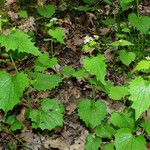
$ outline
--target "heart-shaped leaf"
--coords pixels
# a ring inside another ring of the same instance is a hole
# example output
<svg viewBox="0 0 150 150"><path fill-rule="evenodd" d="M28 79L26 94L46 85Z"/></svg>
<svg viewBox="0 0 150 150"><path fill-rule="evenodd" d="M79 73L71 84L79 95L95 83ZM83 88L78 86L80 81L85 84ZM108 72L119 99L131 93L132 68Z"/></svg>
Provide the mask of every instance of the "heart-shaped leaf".
<svg viewBox="0 0 150 150"><path fill-rule="evenodd" d="M29 80L27 76L27 75L22 72L23 73L19 73L14 76L10 76L9 74L4 71L0 71L0 109L4 110L5 112L9 112L8 111L13 109L14 106L20 102L20 99L22 95L24 90L28 87L29 87Z"/></svg>
<svg viewBox="0 0 150 150"><path fill-rule="evenodd" d="M89 133L86 138L85 144L85 148L83 149L88 150L98 150L101 143L102 142L100 138L94 138L92 134L90 133Z"/></svg>
<svg viewBox="0 0 150 150"><path fill-rule="evenodd" d="M102 150L115 150L113 141L112 143L107 143L103 145Z"/></svg>
<svg viewBox="0 0 150 150"><path fill-rule="evenodd" d="M121 6L123 11L129 9L129 8L131 5L133 1L134 0L119 0L120 6Z"/></svg>
<svg viewBox="0 0 150 150"><path fill-rule="evenodd" d="M129 22L138 30L146 34L150 28L150 18L147 16L142 16L138 17L135 13L131 13L128 17Z"/></svg>
<svg viewBox="0 0 150 150"><path fill-rule="evenodd" d="M30 77L34 79L34 80L33 84L32 84L35 89L41 91L46 90L50 90L54 88L60 84L58 83L61 83L63 79L63 78L57 75L53 75L41 73L30 73Z"/></svg>
<svg viewBox="0 0 150 150"><path fill-rule="evenodd" d="M22 128L23 124L22 126L22 122L21 122L17 119L15 115L11 115L13 116L7 116L5 120L5 122L9 125L11 130L14 131L15 131Z"/></svg>
<svg viewBox="0 0 150 150"><path fill-rule="evenodd" d="M53 5L49 5L45 7L44 7L40 5L41 6L38 6L37 10L40 15L47 18L53 17L52 16L55 12L55 6Z"/></svg>
<svg viewBox="0 0 150 150"><path fill-rule="evenodd" d="M52 38L53 38L58 42L62 44L64 44L64 35L65 37L64 32L61 28L56 28L52 30L51 28L48 32L49 34Z"/></svg>
<svg viewBox="0 0 150 150"><path fill-rule="evenodd" d="M136 136L136 137L132 135L130 129L126 128L121 128L123 129L118 130L115 136L115 144L116 150L146 150L146 142L145 138L141 135L140 136Z"/></svg>
<svg viewBox="0 0 150 150"><path fill-rule="evenodd" d="M128 98L133 102L132 104L132 108L136 109L135 110L135 118L138 119L142 113L149 109L150 105L150 82L146 80L145 80L141 77L137 77L133 80L132 80L129 86L130 97Z"/></svg>
<svg viewBox="0 0 150 150"><path fill-rule="evenodd" d="M111 125L104 123L103 123L95 129L95 132L98 137L105 138L110 138L114 135L116 131L115 130Z"/></svg>
<svg viewBox="0 0 150 150"><path fill-rule="evenodd" d="M105 81L106 70L105 57L102 55L98 55L95 57L88 57L84 58L83 62L84 66L83 67L92 75L96 75L97 80L104 84L106 84Z"/></svg>
<svg viewBox="0 0 150 150"><path fill-rule="evenodd" d="M63 124L63 115L64 109L63 105L59 103L54 99L44 99L43 101L42 99L41 106L37 109L33 109L30 111L29 118L31 118L32 123L32 127L35 128L41 128L42 130L49 129L47 130L52 130L53 128L62 126Z"/></svg>
<svg viewBox="0 0 150 150"><path fill-rule="evenodd" d="M32 42L30 36L29 38L28 34L25 33L21 30L15 29L11 31L10 34L6 35L4 34L0 34L0 41L1 47L5 47L6 51L8 52L12 50L13 51L19 50L17 51L21 53L26 53L31 54L37 56L39 56L41 53L38 48L34 46L34 42Z"/></svg>
<svg viewBox="0 0 150 150"><path fill-rule="evenodd" d="M101 122L106 116L107 111L105 110L107 109L105 104L103 102L99 101L94 102L93 100L87 99L82 99L79 103L77 107L78 107L78 114L80 118L81 119L85 122L87 126L93 128L100 124L101 124Z"/></svg>
<svg viewBox="0 0 150 150"><path fill-rule="evenodd" d="M112 126L115 126L121 128L128 128L132 130L135 129L135 121L133 112L127 111L123 112L125 113L117 112L113 112L111 115L110 119L110 123L114 125Z"/></svg>
<svg viewBox="0 0 150 150"><path fill-rule="evenodd" d="M128 89L126 86L111 86L110 89L109 93L109 97L114 100L120 100L125 97L125 96L129 94Z"/></svg>
<svg viewBox="0 0 150 150"><path fill-rule="evenodd" d="M49 54L46 52L42 54L36 59L35 66L35 71L39 71L40 72L46 70L46 69L54 67L56 64L57 66L58 61L57 58L54 57L50 58L49 59Z"/></svg>
<svg viewBox="0 0 150 150"><path fill-rule="evenodd" d="M130 65L132 61L134 61L136 57L135 53L131 52L128 52L124 50L120 50L122 51L119 51L119 57L122 63L126 65L127 66L129 66Z"/></svg>

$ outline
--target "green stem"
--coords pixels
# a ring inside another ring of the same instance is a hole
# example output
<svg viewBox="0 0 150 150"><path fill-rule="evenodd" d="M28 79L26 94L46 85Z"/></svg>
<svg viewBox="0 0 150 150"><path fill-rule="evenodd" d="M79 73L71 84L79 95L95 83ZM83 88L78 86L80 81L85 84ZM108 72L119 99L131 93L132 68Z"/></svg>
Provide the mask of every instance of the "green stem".
<svg viewBox="0 0 150 150"><path fill-rule="evenodd" d="M96 89L94 87L92 90L92 97L95 102L96 96Z"/></svg>
<svg viewBox="0 0 150 150"><path fill-rule="evenodd" d="M15 63L13 59L12 54L10 54L10 58L13 65L15 69L16 73L18 73L18 70Z"/></svg>
<svg viewBox="0 0 150 150"><path fill-rule="evenodd" d="M139 18L139 0L136 0L136 3L137 15Z"/></svg>
<svg viewBox="0 0 150 150"><path fill-rule="evenodd" d="M95 108L95 100L92 99L91 102L91 108Z"/></svg>
<svg viewBox="0 0 150 150"><path fill-rule="evenodd" d="M54 56L53 45L53 41L52 39L50 44L51 46L51 50L52 58Z"/></svg>
<svg viewBox="0 0 150 150"><path fill-rule="evenodd" d="M145 114L145 121L149 120L147 119L148 115L148 111L146 111Z"/></svg>

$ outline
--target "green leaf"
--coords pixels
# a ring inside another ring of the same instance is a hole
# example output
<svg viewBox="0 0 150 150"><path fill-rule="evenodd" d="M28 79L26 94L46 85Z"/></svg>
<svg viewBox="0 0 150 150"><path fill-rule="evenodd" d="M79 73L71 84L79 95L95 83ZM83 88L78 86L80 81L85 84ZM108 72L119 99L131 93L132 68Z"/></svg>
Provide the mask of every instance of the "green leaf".
<svg viewBox="0 0 150 150"><path fill-rule="evenodd" d="M141 60L134 69L133 72L138 71L142 72L146 72L146 71L150 70L150 61L148 60Z"/></svg>
<svg viewBox="0 0 150 150"><path fill-rule="evenodd" d="M61 77L57 75L53 75L40 73L31 73L30 76L31 74L31 78L32 76L34 80L35 78L35 82L33 82L33 87L37 90L41 91L42 90L50 90L54 88L60 84L58 83L61 83L63 79L62 77L61 79Z"/></svg>
<svg viewBox="0 0 150 150"><path fill-rule="evenodd" d="M89 76L89 72L88 74L85 70L81 69L76 71L71 75L74 77L79 78L77 79L87 77Z"/></svg>
<svg viewBox="0 0 150 150"><path fill-rule="evenodd" d="M85 150L98 150L102 141L101 140L100 138L94 138L92 134L90 132L86 138L85 146Z"/></svg>
<svg viewBox="0 0 150 150"><path fill-rule="evenodd" d="M118 130L115 136L115 144L116 150L146 150L146 142L145 138L141 135L136 137L132 135L130 130L128 128L124 128L119 130Z"/></svg>
<svg viewBox="0 0 150 150"><path fill-rule="evenodd" d="M109 97L114 100L119 100L123 98L127 95L129 94L128 89L128 87L122 86L111 86L110 89L109 93Z"/></svg>
<svg viewBox="0 0 150 150"><path fill-rule="evenodd" d="M0 125L0 132L4 131L3 130L3 127L1 123Z"/></svg>
<svg viewBox="0 0 150 150"><path fill-rule="evenodd" d="M102 150L115 150L114 143L109 143L104 145L103 144Z"/></svg>
<svg viewBox="0 0 150 150"><path fill-rule="evenodd" d="M53 5L48 5L44 7L40 5L39 5L37 9L38 13L42 16L46 18L51 18L55 13L55 6Z"/></svg>
<svg viewBox="0 0 150 150"><path fill-rule="evenodd" d="M57 102L56 100L52 99L45 99L43 100L42 100L40 108L39 108L35 110L30 110L29 118L31 118L32 123L32 127L35 128L42 128L40 129L44 130L46 129L51 130L57 127L61 127L63 124L63 115L64 109L63 105Z"/></svg>
<svg viewBox="0 0 150 150"><path fill-rule="evenodd" d="M91 4L97 2L97 0L82 0L86 3Z"/></svg>
<svg viewBox="0 0 150 150"><path fill-rule="evenodd" d="M121 6L123 11L129 9L129 8L134 0L119 0L120 6Z"/></svg>
<svg viewBox="0 0 150 150"><path fill-rule="evenodd" d="M90 74L95 75L96 75L97 80L102 82L104 85L105 83L106 67L105 61L105 57L102 55L98 55L95 57L90 57L90 58L88 57L84 58L83 63L84 65L83 66Z"/></svg>
<svg viewBox="0 0 150 150"><path fill-rule="evenodd" d="M82 67L81 69L76 71L73 67L69 66L64 66L62 69L63 75L67 76L68 77L72 76L77 78L81 78L86 77L89 75Z"/></svg>
<svg viewBox="0 0 150 150"><path fill-rule="evenodd" d="M138 17L135 13L131 13L130 15L129 13L128 19L129 21L132 25L133 26L138 30L146 34L146 32L147 34L150 28L150 18L147 16L142 16Z"/></svg>
<svg viewBox="0 0 150 150"><path fill-rule="evenodd" d="M10 116L6 117L6 118L5 122L10 126L10 130L15 131L22 128L23 125L22 124L19 120L18 121L15 115L12 116Z"/></svg>
<svg viewBox="0 0 150 150"><path fill-rule="evenodd" d="M114 129L111 125L102 123L102 124L95 129L95 132L98 137L105 138L110 138L115 134L115 130Z"/></svg>
<svg viewBox="0 0 150 150"><path fill-rule="evenodd" d="M69 66L64 66L62 69L63 75L68 76L68 77L72 76L73 73L75 73L75 69L73 67Z"/></svg>
<svg viewBox="0 0 150 150"><path fill-rule="evenodd" d="M146 131L149 137L150 135L150 121L145 121L142 125L142 126Z"/></svg>
<svg viewBox="0 0 150 150"><path fill-rule="evenodd" d="M28 14L26 10L22 10L18 12L18 15L23 18L28 18Z"/></svg>
<svg viewBox="0 0 150 150"><path fill-rule="evenodd" d="M49 68L51 68L58 64L58 62L57 58L53 57L54 58L49 58L49 57L48 53L44 52L46 53L41 54L37 59L35 63L35 71L40 71L40 72L45 70Z"/></svg>
<svg viewBox="0 0 150 150"><path fill-rule="evenodd" d="M126 33L130 33L132 31L127 27L125 27L121 30ZM127 35L122 34L123 35L124 35L125 38L126 36Z"/></svg>
<svg viewBox="0 0 150 150"><path fill-rule="evenodd" d="M128 52L124 50L120 50L122 51L119 51L119 57L121 61L124 65L129 66L131 63L132 62L135 60L136 56L134 52Z"/></svg>
<svg viewBox="0 0 150 150"><path fill-rule="evenodd" d="M89 78L89 80L87 81L91 82L89 83L95 85L97 89L98 88L100 90L101 90L108 94L110 90L110 87L114 86L113 85L111 81L106 81L104 86L104 84L103 84L99 81L98 81L94 78Z"/></svg>
<svg viewBox="0 0 150 150"><path fill-rule="evenodd" d="M16 51L14 50L18 50L18 52L23 52L35 55L36 56L40 55L40 52L37 47L35 47L33 42L31 42L31 40L29 36L22 31L17 29L16 30L12 30L10 34L7 35L3 34L0 35L0 40L1 46L4 46L5 47L7 52L11 50Z"/></svg>
<svg viewBox="0 0 150 150"><path fill-rule="evenodd" d="M117 127L122 128L130 128L132 131L135 127L135 121L134 116L132 112L128 112L128 111L123 113L117 112L113 112L111 115L110 119L110 123Z"/></svg>
<svg viewBox="0 0 150 150"><path fill-rule="evenodd" d="M80 11L90 11L94 9L94 7L90 7L89 5L84 5L86 6L80 6L77 8L76 9Z"/></svg>
<svg viewBox="0 0 150 150"><path fill-rule="evenodd" d="M113 4L113 0L104 0L105 3L111 6L115 6Z"/></svg>
<svg viewBox="0 0 150 150"><path fill-rule="evenodd" d="M148 110L148 109L150 105L150 82L145 80L141 77L136 77L135 79L130 82L129 89L130 95L129 99L133 102L131 107L135 109L135 118L137 119L139 118L141 114L147 110Z"/></svg>
<svg viewBox="0 0 150 150"><path fill-rule="evenodd" d="M50 29L48 32L49 35L53 37L51 38L53 38L58 42L62 44L64 44L64 33L62 29L60 28L56 28L54 29Z"/></svg>
<svg viewBox="0 0 150 150"><path fill-rule="evenodd" d="M121 40L113 42L112 44L111 42L111 46L117 47L122 46L122 47L125 46L130 46L134 45L130 42L126 40L121 39Z"/></svg>
<svg viewBox="0 0 150 150"><path fill-rule="evenodd" d="M115 19L113 18L107 17L109 18L107 18L104 20L101 21L106 25L110 25L108 26L113 25L115 24Z"/></svg>
<svg viewBox="0 0 150 150"><path fill-rule="evenodd" d="M20 99L22 95L24 90L29 87L29 80L27 76L27 75L22 72L23 73L19 73L14 76L13 77L9 76L9 74L4 71L0 71L0 109L4 110L5 112L9 112L8 111L13 109L14 106L20 102Z"/></svg>
<svg viewBox="0 0 150 150"><path fill-rule="evenodd" d="M98 125L100 125L102 120L104 120L104 119L106 116L107 111L106 110L106 105L100 101L98 101L94 102L94 100L84 99L80 101L77 107L78 109L78 114L81 120L83 120L87 126L93 128L97 126Z"/></svg>

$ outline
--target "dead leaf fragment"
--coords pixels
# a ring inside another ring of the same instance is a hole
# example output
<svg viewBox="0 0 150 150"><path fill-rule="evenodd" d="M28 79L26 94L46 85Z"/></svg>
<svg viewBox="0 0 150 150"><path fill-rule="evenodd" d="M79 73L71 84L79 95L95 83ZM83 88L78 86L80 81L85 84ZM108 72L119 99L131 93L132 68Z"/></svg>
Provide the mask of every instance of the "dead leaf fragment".
<svg viewBox="0 0 150 150"><path fill-rule="evenodd" d="M6 0L6 4L5 2L6 6L8 6L8 8L11 4L16 2L16 0Z"/></svg>
<svg viewBox="0 0 150 150"><path fill-rule="evenodd" d="M25 23L17 27L20 29L24 31L24 32L33 31L35 30L35 21L34 17L30 17L26 19Z"/></svg>
<svg viewBox="0 0 150 150"><path fill-rule="evenodd" d="M106 58L108 62L112 62L114 59L114 54L110 51L112 50L107 49L104 53L104 55Z"/></svg>
<svg viewBox="0 0 150 150"><path fill-rule="evenodd" d="M17 116L17 118L20 122L24 122L25 120L25 111L26 111L25 107L23 107L20 112Z"/></svg>
<svg viewBox="0 0 150 150"><path fill-rule="evenodd" d="M70 150L84 150L84 146L85 140L87 136L88 132L86 129L84 132L82 132L81 136L77 139L75 140L74 144L70 146Z"/></svg>
<svg viewBox="0 0 150 150"><path fill-rule="evenodd" d="M51 138L47 139L47 140L43 142L44 147L48 149L51 148L56 148L60 150L69 150L69 149L66 143L60 138L54 139Z"/></svg>
<svg viewBox="0 0 150 150"><path fill-rule="evenodd" d="M101 35L106 35L110 32L110 28L101 28L100 30L101 34L100 32Z"/></svg>

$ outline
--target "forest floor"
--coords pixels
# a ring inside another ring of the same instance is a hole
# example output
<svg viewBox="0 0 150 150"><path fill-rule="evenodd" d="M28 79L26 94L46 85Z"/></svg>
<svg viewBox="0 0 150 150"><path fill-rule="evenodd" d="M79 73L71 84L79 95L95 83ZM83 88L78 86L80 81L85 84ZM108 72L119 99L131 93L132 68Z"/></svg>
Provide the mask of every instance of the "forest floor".
<svg viewBox="0 0 150 150"><path fill-rule="evenodd" d="M32 129L27 120L24 120L24 127L22 131L15 134L10 135L10 133L4 132L1 133L0 145L0 149L7 149L11 138L14 144L16 142L17 149L22 149L42 150L46 149L53 150L84 150L85 139L89 131L85 126L83 122L78 118L76 111L76 106L79 100L83 98L92 98L92 92L91 85L84 79L80 80L72 77L71 78L65 79L61 85L57 88L53 90L49 91L41 92L33 91L31 94L31 98L36 99L50 98L54 98L61 102L65 106L64 120L64 124L63 128L59 128L52 131L37 131ZM71 66L76 69L80 68L83 65L81 60L86 54L82 52L82 46L84 42L84 37L87 35L93 35L106 36L111 35L113 39L113 35L111 33L111 28L102 27L97 25L97 17L93 12L81 12L70 10L64 6L60 5L57 0L48 0L46 4L53 4L59 7L64 7L65 10L63 12L58 12L56 16L61 24L61 26L65 33L65 44L63 45L55 44L54 47L55 54L59 60L59 64L56 69L66 65ZM33 5L30 13L31 17L27 19L26 26L24 24L24 28L33 28L37 31L36 40L38 44L39 49L44 52L45 51L49 52L49 46L43 39L43 30L41 26L41 22L35 21L34 12L37 6ZM18 19L15 15L16 10L23 6L21 6L15 1L8 0L6 8L11 23L15 25L19 28L23 24L18 23ZM108 112L110 112L121 109L125 106L121 102L117 101L112 101L108 99L104 92L101 92L96 93L96 98L103 99L109 108ZM108 70L107 74L107 78L111 78L112 82L121 84L126 82L124 76L120 76L115 70ZM28 67L31 71L34 58L29 58L23 60L25 61L16 61L17 66L21 71ZM113 11L109 5L104 5L99 4L99 11L100 15L97 16L104 16L103 17L111 15L112 11ZM150 2L144 0L141 9L141 13L150 16ZM117 69L119 65L115 62L113 54L107 49L105 51L105 56L110 63L114 64ZM12 64L8 64L4 69L10 72L10 73L14 71ZM23 109L18 115L18 119L22 117ZM18 147L20 143L21 147Z"/></svg>

